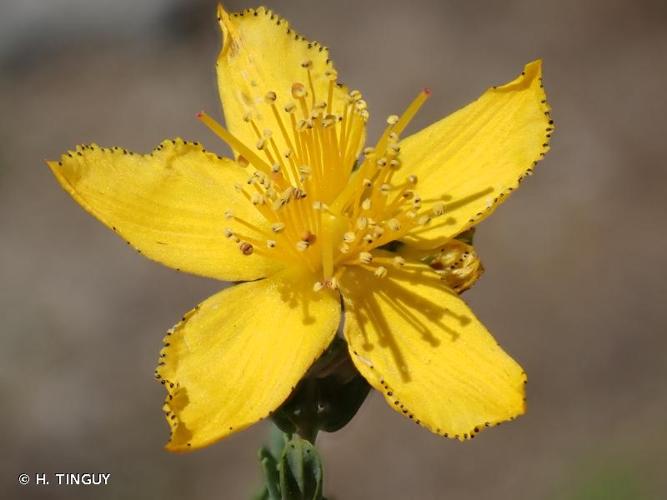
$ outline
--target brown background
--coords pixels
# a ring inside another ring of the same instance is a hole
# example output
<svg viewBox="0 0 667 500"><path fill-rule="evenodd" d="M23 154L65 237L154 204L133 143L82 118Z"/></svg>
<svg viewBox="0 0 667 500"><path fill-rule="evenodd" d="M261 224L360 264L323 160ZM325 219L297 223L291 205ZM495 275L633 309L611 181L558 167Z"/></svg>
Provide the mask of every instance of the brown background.
<svg viewBox="0 0 667 500"><path fill-rule="evenodd" d="M504 347L520 361L530 375L528 415L463 444L435 437L394 413L374 394L347 429L319 440L327 466L326 491L336 499L634 499L667 497L667 439L666 234L665 102L667 47L667 17L663 2L655 1L379 1L267 2L303 34L330 46L343 81L363 91L372 112L371 138L387 115L400 111L422 86L432 87L433 96L417 120L414 130L464 105L489 86L513 78L530 59L544 58L546 86L557 126L549 156L513 198L482 225L477 243L488 272L467 298ZM80 209L57 185L42 162L79 143L94 141L146 152L164 138L178 136L201 141L211 150L225 150L193 117L200 108L220 115L213 64L219 45L213 1L86 2L79 0L10 1L0 6L0 140L0 390L2 395L0 477L2 498L247 498L259 477L254 453L268 433L265 423L192 455L171 455L161 449L168 433L160 409L164 391L151 378L164 331L192 306L222 286L218 283L177 273L142 258ZM93 490L15 486L20 472L112 472L111 486ZM230 9L253 6L230 0Z"/></svg>

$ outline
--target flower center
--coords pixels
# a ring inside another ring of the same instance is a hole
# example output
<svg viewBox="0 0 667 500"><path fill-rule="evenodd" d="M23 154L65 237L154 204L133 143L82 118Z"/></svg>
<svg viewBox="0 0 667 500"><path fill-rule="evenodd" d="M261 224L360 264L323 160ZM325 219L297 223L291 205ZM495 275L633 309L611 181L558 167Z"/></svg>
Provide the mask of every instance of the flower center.
<svg viewBox="0 0 667 500"><path fill-rule="evenodd" d="M400 135L430 94L428 89L422 90L400 117L394 115L387 118L387 126L375 147L364 149L362 158L357 160L363 143L368 113L366 104L358 91L351 91L340 114L333 114L333 99L336 73L330 69L324 74L329 81L327 96L317 96L311 72L312 64L308 60L302 64L308 85L296 81L291 88L291 99L279 108L275 91L269 91L263 99L263 111L275 117L277 130L261 130L255 117L249 112L243 120L257 139L254 145L246 144L202 111L197 117L235 151L237 163L249 171L246 184L235 187L268 223L261 227L237 216L231 206L224 214L229 223L225 233L244 255L256 254L307 267L314 273L321 273L323 280L315 282L314 289L337 288L337 276L344 265L356 265L371 269L377 277L385 277L389 265L401 267L406 262L401 258L374 257L371 251L398 239L444 213L444 204L436 200L422 200L415 190L418 180L414 175L401 178Z"/></svg>

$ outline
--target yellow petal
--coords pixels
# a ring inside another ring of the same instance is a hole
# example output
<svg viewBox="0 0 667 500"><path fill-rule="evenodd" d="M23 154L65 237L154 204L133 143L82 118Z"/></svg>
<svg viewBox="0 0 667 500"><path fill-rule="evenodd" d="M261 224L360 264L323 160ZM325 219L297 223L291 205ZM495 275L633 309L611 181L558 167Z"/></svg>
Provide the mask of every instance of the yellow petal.
<svg viewBox="0 0 667 500"><path fill-rule="evenodd" d="M209 298L189 313L166 337L157 374L169 392L164 407L173 434L166 448L172 451L185 451L206 446L267 416L282 404L307 370L332 341L340 319L339 298L329 291L312 292L314 277L299 271L286 270L264 280L233 286Z"/></svg>
<svg viewBox="0 0 667 500"><path fill-rule="evenodd" d="M285 104L296 103L296 120L304 119L300 102L292 94L293 83L301 83L308 94L304 101L312 111L312 103L328 102L331 85L331 107L325 110L325 114L343 115L347 100L347 89L342 85L336 84L333 64L329 58L328 49L317 42L311 42L295 32L285 20L263 7L230 14L219 6L218 16L223 36L223 47L218 57L217 68L219 88L226 124L231 133L248 145L255 145L259 138L248 119L252 119L261 134L270 129L280 154L296 148L289 117L284 111ZM281 121L289 139L285 138L280 123L276 120L271 104L266 99L268 92L274 92L276 96L274 104L281 117ZM304 62L310 64L310 82L308 69L303 67Z"/></svg>
<svg viewBox="0 0 667 500"><path fill-rule="evenodd" d="M150 258L175 269L224 280L250 280L265 276L279 268L278 263L256 254L244 256L234 241L225 237L225 228L229 222L224 216L226 209L233 209L236 216L244 218L259 227L266 227L265 223L251 205L235 190L234 185L245 181L247 173L234 162L204 151L200 145L179 140L164 142L149 155L136 155L117 148L107 149L94 145L81 147L63 156L60 162L47 163L64 189L86 210L116 232L138 251Z"/></svg>
<svg viewBox="0 0 667 500"><path fill-rule="evenodd" d="M428 267L408 262L402 270L391 269L385 278L376 278L372 272L358 268L348 268L341 281L345 304L345 333L353 361L361 373L377 390L382 392L391 407L433 432L458 439L470 438L483 427L514 418L524 412L524 385L526 378L520 366L504 352L463 301L453 292L446 289Z"/></svg>
<svg viewBox="0 0 667 500"><path fill-rule="evenodd" d="M532 171L533 166L549 149L548 143L553 127L541 80L541 60L527 65L520 76L505 85L489 89L477 100L453 114L407 138L400 143L402 160L406 175L416 175L418 179L417 191L424 201L445 201L445 215L404 238L409 243L425 248L432 248L477 223L490 214L518 185L521 179Z"/></svg>

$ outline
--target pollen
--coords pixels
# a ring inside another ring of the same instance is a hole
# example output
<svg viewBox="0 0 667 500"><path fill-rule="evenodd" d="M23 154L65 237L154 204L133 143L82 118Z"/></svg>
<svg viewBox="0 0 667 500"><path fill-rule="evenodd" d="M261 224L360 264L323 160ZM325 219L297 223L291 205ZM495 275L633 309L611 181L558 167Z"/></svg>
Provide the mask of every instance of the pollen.
<svg viewBox="0 0 667 500"><path fill-rule="evenodd" d="M417 191L418 179L413 175L401 177L401 149L399 145L402 133L429 95L428 91L421 91L401 115L387 117L385 130L375 145L363 146L368 115L367 105L360 92L352 89L343 100L335 91L337 83L335 71L318 72L310 59L298 63L302 76L291 84L283 94L274 88L253 101L254 107L244 117L242 124L254 141L248 144L203 112L197 117L234 150L237 164L249 172L246 184L234 186L254 208L259 216L253 223L236 217L231 206L223 214L229 225L224 231L225 236L237 244L242 254L254 259L258 255L309 268L318 278L313 287L315 291L337 288L337 275L344 266L365 266L378 278L387 277L390 268L401 268L405 262L402 257L375 259L376 250L443 215L446 207L440 200L422 200Z"/></svg>

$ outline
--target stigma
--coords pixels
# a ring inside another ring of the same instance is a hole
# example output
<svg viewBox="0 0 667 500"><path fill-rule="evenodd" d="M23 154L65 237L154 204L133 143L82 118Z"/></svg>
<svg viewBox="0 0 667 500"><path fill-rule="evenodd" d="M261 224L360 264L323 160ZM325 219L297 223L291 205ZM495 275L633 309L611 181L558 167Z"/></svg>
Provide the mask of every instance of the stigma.
<svg viewBox="0 0 667 500"><path fill-rule="evenodd" d="M388 117L384 131L374 147L364 147L365 130L369 115L366 103L358 90L348 92L342 104L333 100L337 75L331 68L317 77L329 80L326 95L319 95L313 82L313 63L305 60L301 65L304 80L293 82L285 96L274 90L269 90L243 118L243 124L256 139L254 143L245 142L203 112L196 116L233 149L238 165L248 171L246 183L235 187L266 223L259 225L238 217L231 206L223 215L227 223L224 233L244 256L258 255L307 268L320 278L312 285L315 291L337 288L339 274L345 266L360 266L369 270L379 279L383 279L394 269L406 264L401 257L375 257L373 250L398 240L446 213L445 205L437 200L423 200L418 193L418 179L413 175L401 175L400 136L430 94L428 89L422 90L402 114ZM274 118L275 129L261 129L260 113Z"/></svg>

